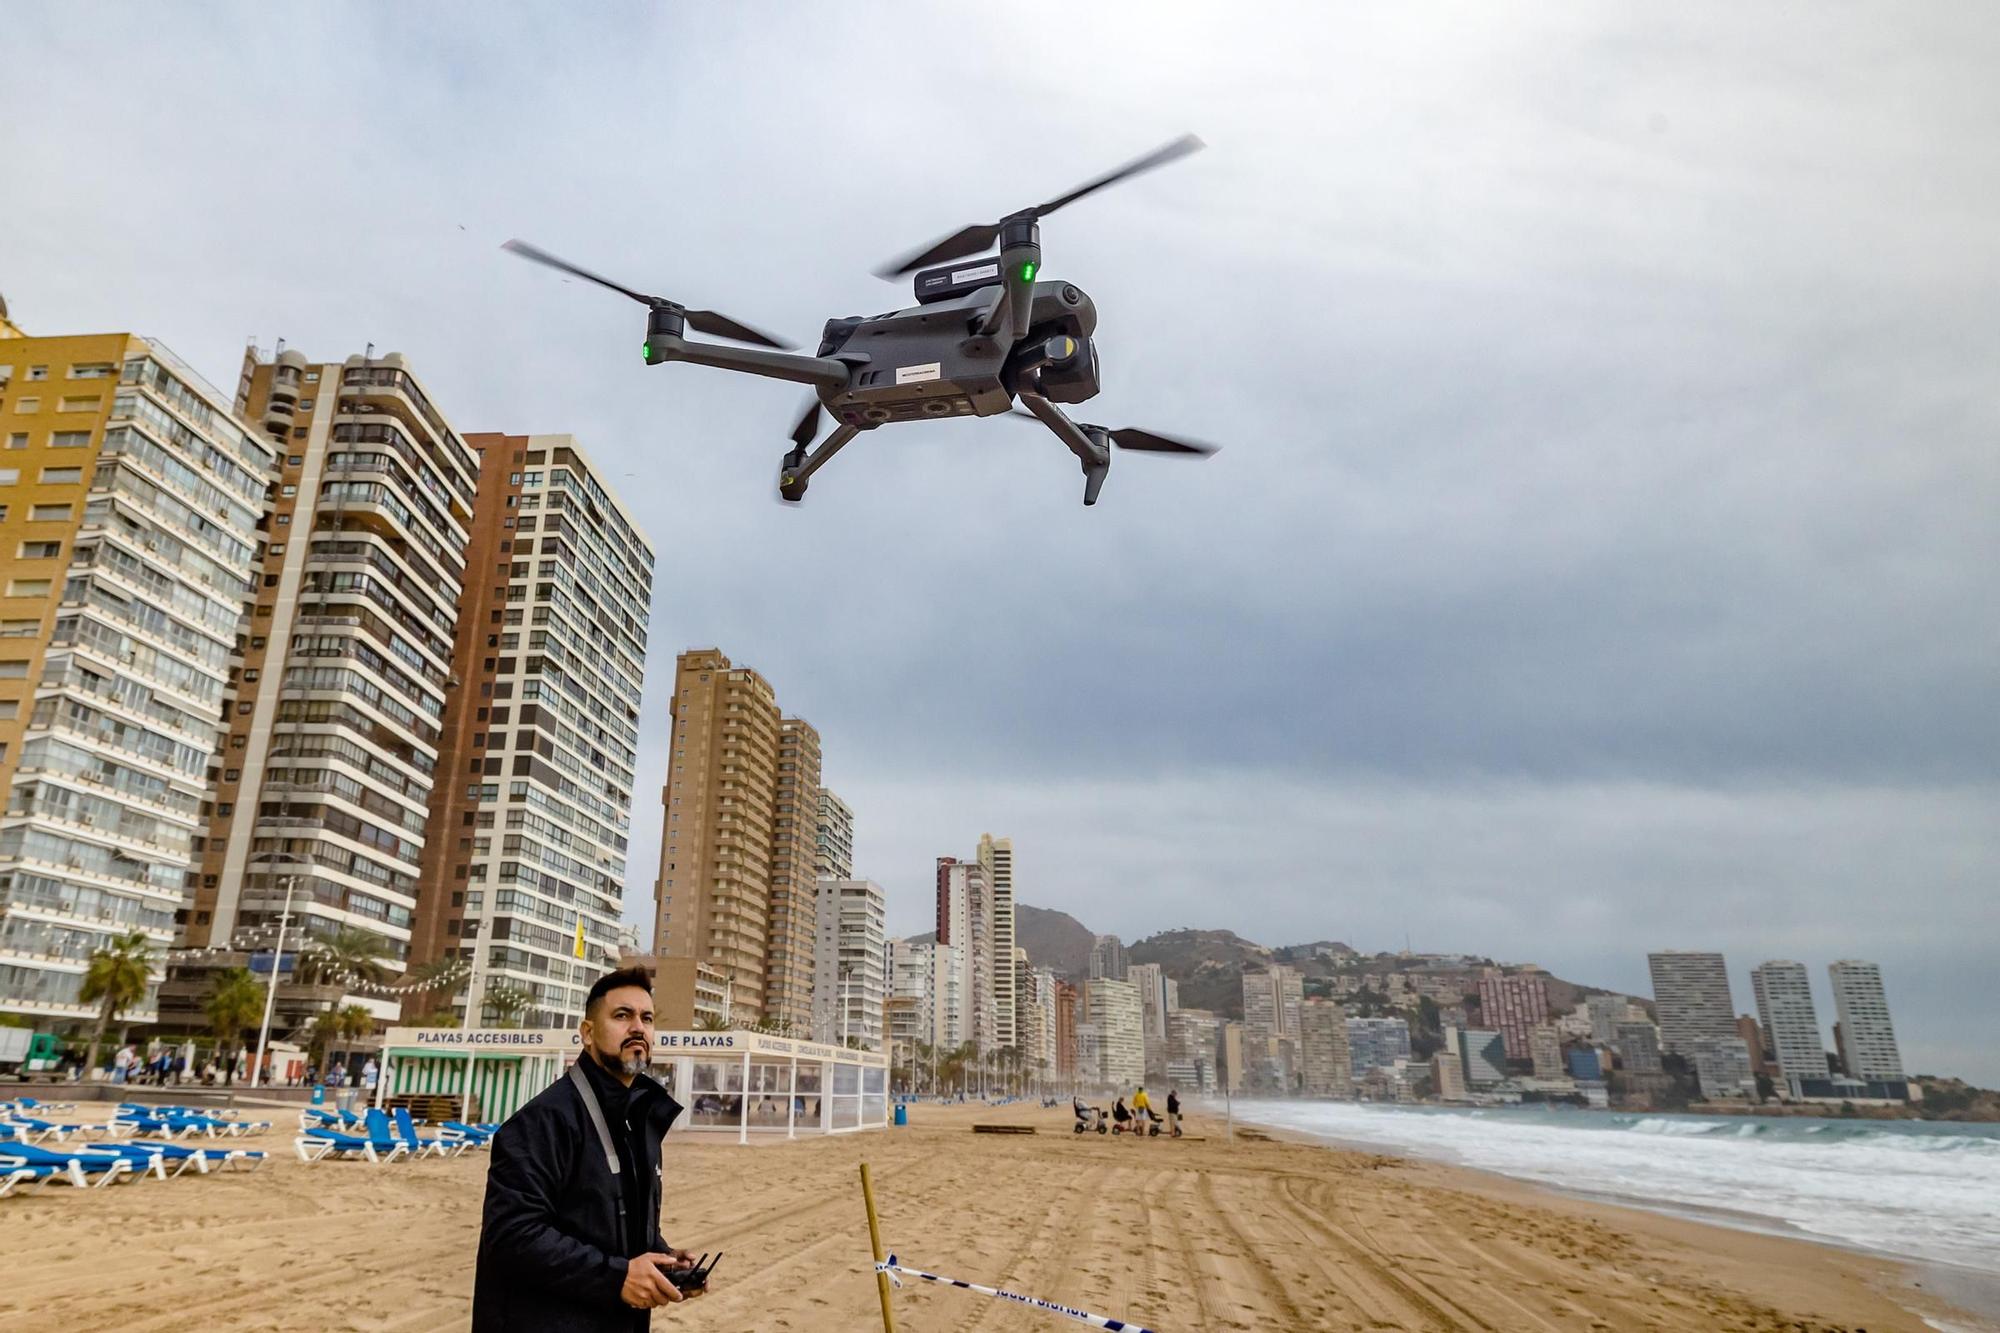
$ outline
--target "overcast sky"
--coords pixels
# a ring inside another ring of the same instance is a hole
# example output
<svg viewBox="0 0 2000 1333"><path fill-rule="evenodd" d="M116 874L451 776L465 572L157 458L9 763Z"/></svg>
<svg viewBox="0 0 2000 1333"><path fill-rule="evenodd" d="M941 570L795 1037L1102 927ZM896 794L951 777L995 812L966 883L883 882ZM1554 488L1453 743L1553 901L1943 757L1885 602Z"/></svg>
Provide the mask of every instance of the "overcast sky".
<svg viewBox="0 0 2000 1333"><path fill-rule="evenodd" d="M31 332L142 331L229 386L248 336L337 360L368 344L405 353L460 430L573 431L640 517L659 553L627 915L650 917L673 654L709 644L760 670L824 738L827 781L857 808L857 869L890 889L892 931L927 929L930 863L991 831L1015 838L1021 897L1131 938L1178 925L1229 927L1253 939L1482 952L1645 994L1648 948L1725 949L1747 1012L1749 967L1770 956L1809 964L1831 1027L1825 963L1854 955L1882 963L1908 1064L2000 1083L1991 1019L2000 954L2000 394L1999 16L1982 6L1540 7L893 6L854 4L593 8L469 6L16 9L0 84L0 289ZM1227 446L1203 464L1124 454L1091 511L1071 456L1029 422L948 422L863 435L789 512L770 498L797 387L640 360L641 309L501 253L518 235L635 285L813 342L824 318L894 309L907 295L869 270L935 235L1033 203L1190 129L1209 151L1049 219L1044 264L1097 300L1104 389L1085 419L1183 431Z"/></svg>

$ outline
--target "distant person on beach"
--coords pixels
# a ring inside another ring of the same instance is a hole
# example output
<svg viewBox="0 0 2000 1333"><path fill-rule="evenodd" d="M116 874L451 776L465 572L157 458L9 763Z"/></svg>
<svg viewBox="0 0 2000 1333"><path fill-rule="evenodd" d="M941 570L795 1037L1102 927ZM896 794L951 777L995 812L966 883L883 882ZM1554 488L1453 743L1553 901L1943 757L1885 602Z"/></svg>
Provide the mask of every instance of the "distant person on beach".
<svg viewBox="0 0 2000 1333"><path fill-rule="evenodd" d="M582 1052L564 1075L505 1121L492 1143L473 1296L473 1333L641 1333L650 1327L651 1309L685 1299L664 1274L693 1267L695 1256L661 1239L661 1141L683 1109L646 1071L653 1047L655 1017L650 975L637 967L607 973L590 988L579 1030Z"/></svg>
<svg viewBox="0 0 2000 1333"><path fill-rule="evenodd" d="M1169 1132L1171 1137L1179 1137L1183 1134L1180 1125L1180 1104L1177 1094L1177 1089L1170 1087L1166 1107Z"/></svg>
<svg viewBox="0 0 2000 1333"><path fill-rule="evenodd" d="M1152 1115L1149 1098L1143 1086L1139 1086L1135 1093L1132 1105L1135 1134L1141 1137L1145 1136L1152 1120Z"/></svg>
<svg viewBox="0 0 2000 1333"><path fill-rule="evenodd" d="M1114 1132L1126 1132L1132 1130L1132 1115L1121 1095L1114 1104L1113 1112Z"/></svg>

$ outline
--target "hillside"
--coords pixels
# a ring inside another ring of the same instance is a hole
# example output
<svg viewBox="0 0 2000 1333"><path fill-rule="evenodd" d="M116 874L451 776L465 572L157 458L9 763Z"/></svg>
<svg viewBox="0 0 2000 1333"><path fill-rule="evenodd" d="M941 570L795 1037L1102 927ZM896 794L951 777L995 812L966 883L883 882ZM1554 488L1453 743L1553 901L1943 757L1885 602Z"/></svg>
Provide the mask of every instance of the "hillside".
<svg viewBox="0 0 2000 1333"><path fill-rule="evenodd" d="M1246 966L1266 966L1274 960L1273 950L1228 931L1184 929L1164 932L1133 943L1127 950L1127 963L1157 963L1179 984L1179 1002L1182 1007L1210 1010L1236 1019L1242 1017L1242 976Z"/></svg>
<svg viewBox="0 0 2000 1333"><path fill-rule="evenodd" d="M1017 903L1015 911L1016 945L1026 951L1034 966L1051 968L1073 980L1087 978L1089 971L1089 957L1095 937L1093 932L1065 912Z"/></svg>

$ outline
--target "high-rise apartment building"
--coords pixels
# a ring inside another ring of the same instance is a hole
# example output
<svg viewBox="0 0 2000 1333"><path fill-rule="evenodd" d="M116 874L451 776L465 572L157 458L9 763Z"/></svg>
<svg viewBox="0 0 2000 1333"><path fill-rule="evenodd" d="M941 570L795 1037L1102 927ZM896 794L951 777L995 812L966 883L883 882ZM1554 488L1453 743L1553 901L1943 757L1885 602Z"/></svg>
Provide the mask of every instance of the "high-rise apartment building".
<svg viewBox="0 0 2000 1333"><path fill-rule="evenodd" d="M1178 982L1167 976L1161 964L1128 964L1126 978L1137 987L1141 999L1144 1030L1149 1041L1165 1042L1168 1035L1168 1017L1178 1006Z"/></svg>
<svg viewBox="0 0 2000 1333"><path fill-rule="evenodd" d="M1662 1048L1659 1029L1651 1022L1629 1022L1616 1025L1615 1046L1626 1073L1654 1075L1663 1073Z"/></svg>
<svg viewBox="0 0 2000 1333"><path fill-rule="evenodd" d="M1540 1078L1561 1078L1566 1073L1561 1035L1559 1030L1552 1024L1541 1024L1530 1032L1530 1055L1534 1077Z"/></svg>
<svg viewBox="0 0 2000 1333"><path fill-rule="evenodd" d="M1137 1088L1145 1077L1141 1011L1137 989L1128 981L1103 978L1091 980L1088 990L1089 1019L1096 1032L1100 1079L1104 1084L1121 1089Z"/></svg>
<svg viewBox="0 0 2000 1333"><path fill-rule="evenodd" d="M37 1025L81 1030L98 1011L79 995L90 953L135 930L150 942L157 963L147 992L121 1016L139 1023L156 1018L160 959L189 903L208 778L216 764L237 764L219 725L278 460L272 448L223 396L157 343L127 334L29 338L5 323L0 368L0 676L0 1009Z"/></svg>
<svg viewBox="0 0 2000 1333"><path fill-rule="evenodd" d="M1535 1028L1547 1022L1549 1015L1546 978L1536 973L1505 974L1493 968L1480 977L1479 990L1481 1016L1486 1025L1502 1034L1508 1059L1525 1061L1531 1059L1531 1034Z"/></svg>
<svg viewBox="0 0 2000 1333"><path fill-rule="evenodd" d="M828 788L822 787L819 793L819 808L816 832L815 872L818 879L853 879L853 811L840 797Z"/></svg>
<svg viewBox="0 0 2000 1333"><path fill-rule="evenodd" d="M1648 954L1662 1051L1692 1058L1696 1042L1705 1038L1735 1039L1735 1014L1724 958L1719 952L1665 951Z"/></svg>
<svg viewBox="0 0 2000 1333"><path fill-rule="evenodd" d="M885 897L882 887L866 879L818 880L817 931L813 992L816 997L812 1029L817 1040L839 1043L858 1038L868 1049L880 1049L883 1039L883 1008L887 985L886 966Z"/></svg>
<svg viewBox="0 0 2000 1333"><path fill-rule="evenodd" d="M959 985L966 1007L967 1028L963 1040L972 1041L981 1053L999 1050L996 976L1002 966L995 950L995 906L991 887L983 866L942 856L936 861L939 890L938 940L956 947L962 970ZM1006 969L1011 974L1011 950Z"/></svg>
<svg viewBox="0 0 2000 1333"><path fill-rule="evenodd" d="M1828 1075L1828 1065L1811 990L1808 970L1802 963L1776 960L1762 963L1752 971L1751 977L1759 1021L1777 1062L1779 1074L1797 1094L1799 1079L1824 1080Z"/></svg>
<svg viewBox="0 0 2000 1333"><path fill-rule="evenodd" d="M1865 1081L1904 1081L1904 1069L1894 1032L1879 965L1857 960L1840 960L1829 966L1841 1040L1839 1052L1848 1077Z"/></svg>
<svg viewBox="0 0 2000 1333"><path fill-rule="evenodd" d="M1398 1060L1407 1060L1411 1054L1410 1032L1407 1019L1386 1017L1358 1018L1346 1019L1351 1077L1360 1080L1369 1070L1391 1066Z"/></svg>
<svg viewBox="0 0 2000 1333"><path fill-rule="evenodd" d="M1741 1038L1732 1035L1724 1038L1701 1038L1696 1043L1691 1058L1695 1068L1699 1089L1705 1099L1746 1098L1754 1102L1758 1099L1758 1092L1746 1045Z"/></svg>
<svg viewBox="0 0 2000 1333"><path fill-rule="evenodd" d="M1276 1037L1296 1042L1300 1034L1300 1013L1303 1000L1303 977L1297 970L1286 966L1274 964L1264 968L1244 970L1242 981L1245 1026L1253 1036Z"/></svg>
<svg viewBox="0 0 2000 1333"><path fill-rule="evenodd" d="M774 1022L801 1033L811 1031L811 990L817 904L812 868L815 864L820 760L817 735L808 724L783 717L769 682L749 667L735 666L717 649L695 649L677 659L656 906L656 952L662 957L696 957L728 979L737 1023Z"/></svg>
<svg viewBox="0 0 2000 1333"><path fill-rule="evenodd" d="M1177 1068L1192 1069L1193 1077L1188 1086L1211 1092L1216 1088L1222 1057L1221 1047L1226 1022L1221 1015L1211 1011L1176 1007L1168 1015L1167 1062L1170 1070Z"/></svg>
<svg viewBox="0 0 2000 1333"><path fill-rule="evenodd" d="M1626 996L1615 994L1590 995L1585 1002L1590 1026L1590 1040L1599 1046L1614 1044L1616 1026L1623 1022L1642 1021L1643 1011L1635 1012L1635 1008Z"/></svg>
<svg viewBox="0 0 2000 1333"><path fill-rule="evenodd" d="M1105 978L1120 980L1126 979L1127 966L1124 947L1118 935L1097 935L1091 949L1089 965L1090 981Z"/></svg>
<svg viewBox="0 0 2000 1333"><path fill-rule="evenodd" d="M530 997L518 1020L529 1026L570 1026L581 1017L588 986L618 955L654 556L644 536L580 445L568 435L467 434L465 441L481 461L451 673L458 682L447 702L413 944L413 962L464 956L471 965L459 1006L471 1025L497 1023L502 1013L486 997L504 989ZM436 1000L417 996L404 1006L412 1017Z"/></svg>
<svg viewBox="0 0 2000 1333"><path fill-rule="evenodd" d="M1078 1070L1078 1047L1079 997L1076 985L1067 979L1059 978L1055 981L1053 1006L1055 1030L1055 1067L1058 1078L1075 1078Z"/></svg>
<svg viewBox="0 0 2000 1333"><path fill-rule="evenodd" d="M1309 1096L1345 1098L1352 1095L1352 1067L1347 1038L1346 1014L1342 1006L1331 1000L1317 998L1304 1001L1301 1010L1300 1060L1303 1090Z"/></svg>
<svg viewBox="0 0 2000 1333"><path fill-rule="evenodd" d="M815 877L821 765L818 731L800 718L786 718L781 722L773 817L769 928L766 963L765 1018L793 1030L809 1030L814 1006L813 984L818 894Z"/></svg>
<svg viewBox="0 0 2000 1333"><path fill-rule="evenodd" d="M254 347L245 353L236 399L241 416L259 422L282 454L248 621L239 652L237 685L226 704L227 748L212 786L213 811L202 850L201 877L182 936L189 945L226 946L237 929L276 924L291 888L293 926L318 939L369 939L392 975L410 960L424 848L438 832L429 823L435 783L472 777L438 772L446 698L455 687L453 646L464 583L470 574L466 561L480 463L400 355L351 356L341 363L315 363L294 350L264 358ZM359 992L345 998L385 1020L398 1016L397 1001Z"/></svg>
<svg viewBox="0 0 2000 1333"><path fill-rule="evenodd" d="M1033 967L1025 952L1017 947L1017 1020L1020 1044L1026 1066L1036 1077L1046 1082L1056 1077L1058 1027L1056 1011L1056 977L1050 969Z"/></svg>
<svg viewBox="0 0 2000 1333"><path fill-rule="evenodd" d="M982 834L976 850L976 861L985 873L992 896L994 969L994 1038L999 1048L1017 1046L1016 989L1012 965L1016 941L1016 917L1013 850L1010 838L995 838L990 834Z"/></svg>

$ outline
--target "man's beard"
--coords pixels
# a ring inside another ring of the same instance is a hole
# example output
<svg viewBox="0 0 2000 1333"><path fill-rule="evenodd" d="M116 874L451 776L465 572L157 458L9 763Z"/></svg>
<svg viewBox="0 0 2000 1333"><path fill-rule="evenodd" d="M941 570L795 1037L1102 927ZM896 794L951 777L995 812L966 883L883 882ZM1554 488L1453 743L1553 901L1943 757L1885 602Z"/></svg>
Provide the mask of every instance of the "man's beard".
<svg viewBox="0 0 2000 1333"><path fill-rule="evenodd" d="M631 1044L621 1048L614 1061L621 1073L628 1077L636 1076L646 1069L648 1063L646 1051Z"/></svg>

